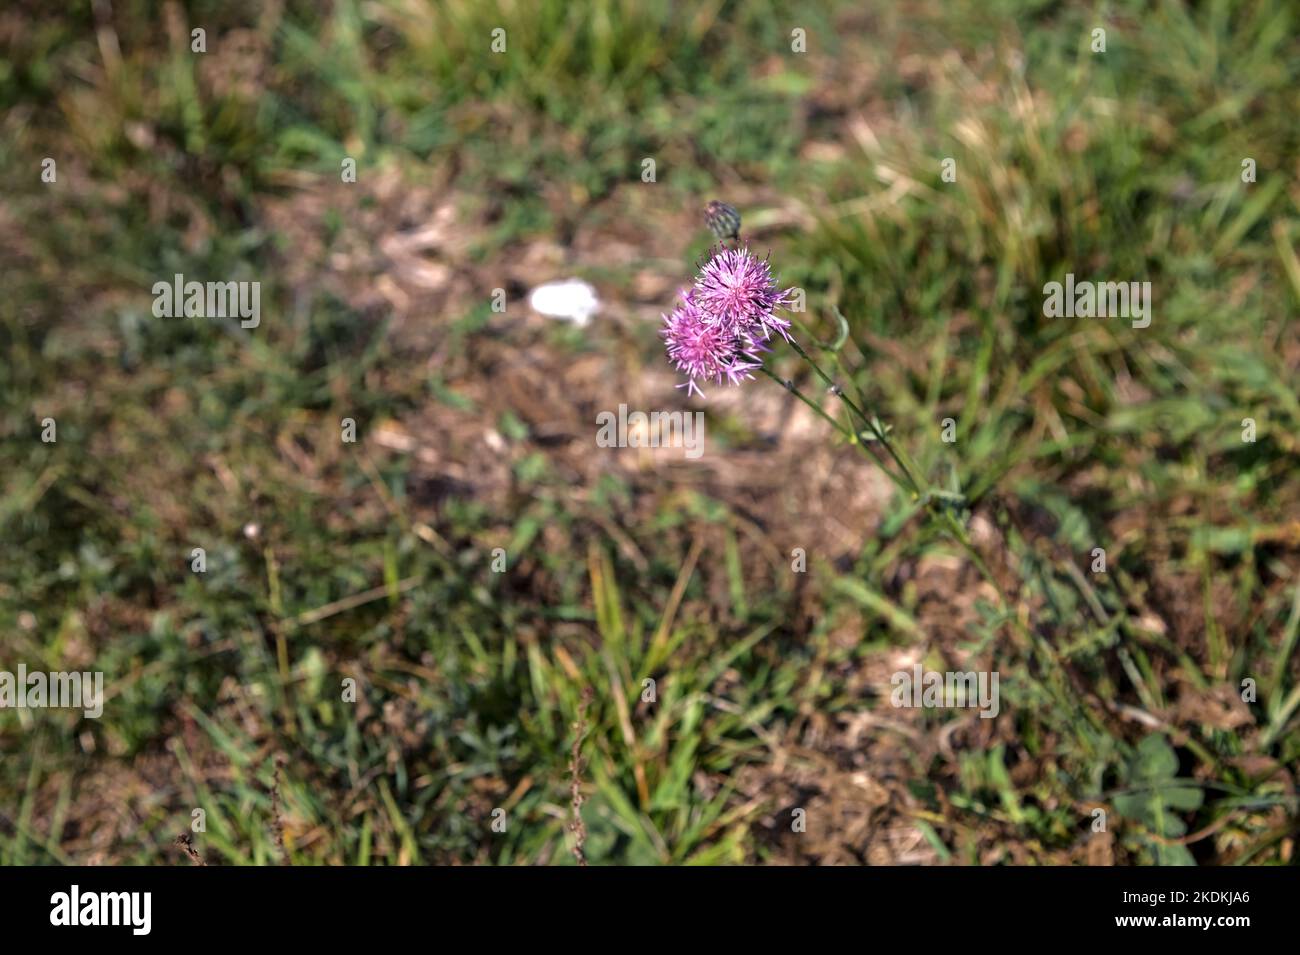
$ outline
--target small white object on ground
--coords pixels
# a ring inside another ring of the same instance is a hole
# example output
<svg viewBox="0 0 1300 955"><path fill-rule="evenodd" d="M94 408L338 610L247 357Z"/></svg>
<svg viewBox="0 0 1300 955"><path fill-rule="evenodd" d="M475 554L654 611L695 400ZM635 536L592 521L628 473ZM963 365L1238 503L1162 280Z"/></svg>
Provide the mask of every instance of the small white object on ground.
<svg viewBox="0 0 1300 955"><path fill-rule="evenodd" d="M550 317L570 320L580 326L585 326L598 309L600 304L591 285L579 279L544 283L530 292L529 303L531 308L541 314Z"/></svg>

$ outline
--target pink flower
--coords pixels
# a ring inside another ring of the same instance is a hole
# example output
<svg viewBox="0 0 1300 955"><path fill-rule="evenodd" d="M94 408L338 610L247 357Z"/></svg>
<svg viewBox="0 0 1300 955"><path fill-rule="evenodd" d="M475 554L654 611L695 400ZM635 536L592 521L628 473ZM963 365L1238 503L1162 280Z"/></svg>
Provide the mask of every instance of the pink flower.
<svg viewBox="0 0 1300 955"><path fill-rule="evenodd" d="M760 342L752 341L736 329L719 322L709 322L693 291L682 290L680 302L671 314L665 317L665 328L660 332L666 339L668 357L689 380L681 386L704 397L697 380L711 380L720 384L724 379L735 385L751 377L750 371L761 366L761 361L750 352L767 350Z"/></svg>
<svg viewBox="0 0 1300 955"><path fill-rule="evenodd" d="M791 290L779 290L767 259L758 259L746 246L733 249L717 248L702 268L694 286L693 294L708 323L721 325L752 341L767 340L775 331L788 341L790 322L774 314L777 308L789 307Z"/></svg>

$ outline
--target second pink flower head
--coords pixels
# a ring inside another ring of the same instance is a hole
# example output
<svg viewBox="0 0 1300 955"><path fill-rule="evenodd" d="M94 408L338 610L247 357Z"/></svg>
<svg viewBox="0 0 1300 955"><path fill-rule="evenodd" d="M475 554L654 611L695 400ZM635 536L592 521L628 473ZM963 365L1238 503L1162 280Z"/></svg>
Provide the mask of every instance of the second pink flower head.
<svg viewBox="0 0 1300 955"><path fill-rule="evenodd" d="M753 376L748 372L762 365L757 353L767 351L766 343L775 332L789 342L789 321L777 315L775 309L788 307L792 289L780 290L766 258L759 259L744 246L732 249L715 248L697 276L693 288L682 292L682 300L671 316L665 316L668 357L689 379L682 387L701 393L696 380L704 379L735 384Z"/></svg>

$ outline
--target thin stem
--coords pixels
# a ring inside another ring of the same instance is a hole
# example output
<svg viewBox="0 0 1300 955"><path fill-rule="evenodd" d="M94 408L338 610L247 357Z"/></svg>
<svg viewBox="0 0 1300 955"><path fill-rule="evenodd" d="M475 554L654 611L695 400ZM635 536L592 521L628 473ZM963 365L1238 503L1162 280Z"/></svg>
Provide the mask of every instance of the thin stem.
<svg viewBox="0 0 1300 955"><path fill-rule="evenodd" d="M784 388L792 393L812 409L847 438L854 437L851 432L821 408L821 406L803 394L793 383L783 379L764 366L761 371Z"/></svg>
<svg viewBox="0 0 1300 955"><path fill-rule="evenodd" d="M873 434L878 434L880 439L889 446L891 450L900 460L900 466L904 466L913 475L920 473L920 468L903 447L889 444L887 436L876 423L880 418L873 413L872 421L867 423L872 427ZM845 368L837 352L831 352L831 358L837 373L851 385L860 405L867 411L871 410L862 390ZM917 481L918 488L921 483Z"/></svg>
<svg viewBox="0 0 1300 955"><path fill-rule="evenodd" d="M927 494L924 500L925 509L932 519L938 516L941 529L965 551L980 576L992 586L1003 614L1032 650L1036 650L1059 678L1064 678L1061 662L1051 646L1028 626L1014 609L1010 598L972 541L964 524L949 510ZM803 394L795 387L764 367L763 372L792 392L851 441L863 449L902 489L909 489L858 436L835 420L816 403ZM894 460L905 473L915 495L919 493L919 485L892 446L858 407L841 393L840 397L857 413L886 448ZM1095 728L1101 728L1092 713L1060 685L1053 685L1053 689L1058 699ZM837 391L834 382L793 340L792 345L824 382ZM1291 706L1300 705L1300 700L1289 701Z"/></svg>
<svg viewBox="0 0 1300 955"><path fill-rule="evenodd" d="M938 516L943 530L966 552L979 573L994 589L1003 613L1013 626L1045 659L1059 677L1064 677L1061 662L1050 644L1023 621L1013 607L1010 598L973 543L963 522L926 492L923 504L931 518ZM791 383L787 383L764 367L764 372L793 392L840 431L865 450L888 475L905 490L911 490L915 498L921 497L921 484L885 435L858 405L854 403L798 343L791 339L789 343L823 381L863 422L872 435L881 443L902 472L911 487L906 487L865 442L829 416L820 406L799 392ZM1085 720L1096 728L1101 728L1092 713L1058 685L1055 689L1062 702L1073 707ZM1292 708L1300 704L1300 699L1287 701Z"/></svg>
<svg viewBox="0 0 1300 955"><path fill-rule="evenodd" d="M830 415L816 402L804 394L790 381L784 379L773 373L768 367L762 366L762 372L798 398L841 433L848 441L861 449L896 483L903 486L896 475L888 468L877 454L860 440L854 431L842 424Z"/></svg>
<svg viewBox="0 0 1300 955"><path fill-rule="evenodd" d="M911 486L910 489L915 498L921 496L921 485L884 434L859 406L843 393L843 389L832 379L825 372L796 341L792 339L788 342L798 354L812 367L815 372L863 422L876 440L880 442L900 469Z"/></svg>

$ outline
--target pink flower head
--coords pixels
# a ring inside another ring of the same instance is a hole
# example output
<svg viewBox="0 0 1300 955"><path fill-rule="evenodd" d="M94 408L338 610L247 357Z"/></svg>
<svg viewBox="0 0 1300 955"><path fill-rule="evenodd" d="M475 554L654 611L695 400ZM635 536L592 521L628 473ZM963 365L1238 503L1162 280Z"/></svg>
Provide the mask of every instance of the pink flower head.
<svg viewBox="0 0 1300 955"><path fill-rule="evenodd" d="M750 351L765 350L760 343L750 341L736 330L718 322L709 322L693 291L682 290L680 302L670 315L665 317L665 328L660 332L666 339L668 357L689 380L684 384L689 394L695 392L705 397L696 380L711 380L721 384L724 378L734 385L753 376L749 372L762 364Z"/></svg>
<svg viewBox="0 0 1300 955"><path fill-rule="evenodd" d="M775 314L775 309L789 306L791 289L782 291L778 287L767 259L761 259L751 253L746 246L732 249L717 248L702 268L692 292L709 323L721 325L752 341L767 340L774 330L788 341L789 322Z"/></svg>

